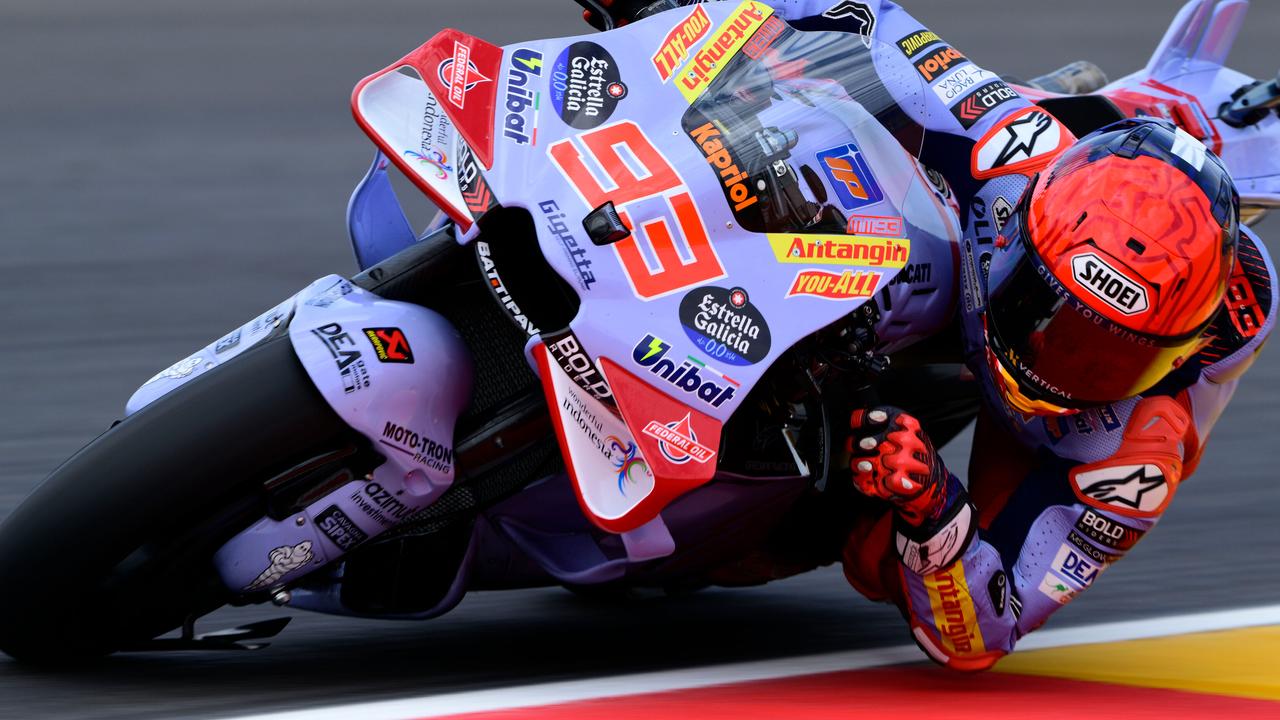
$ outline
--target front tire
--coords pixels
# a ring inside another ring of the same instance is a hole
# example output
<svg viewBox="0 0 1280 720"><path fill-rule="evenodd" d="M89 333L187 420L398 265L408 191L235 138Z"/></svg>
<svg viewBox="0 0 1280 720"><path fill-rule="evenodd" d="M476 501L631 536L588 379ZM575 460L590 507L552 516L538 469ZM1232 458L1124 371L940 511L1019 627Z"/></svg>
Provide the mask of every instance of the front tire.
<svg viewBox="0 0 1280 720"><path fill-rule="evenodd" d="M107 431L60 466L0 526L0 650L22 661L59 662L105 654L143 642L179 626L187 616L207 613L232 599L212 567L212 554L223 542L267 511L262 483L298 461L344 442L351 432L329 407L297 361L286 333L281 333L230 362L188 382Z"/></svg>

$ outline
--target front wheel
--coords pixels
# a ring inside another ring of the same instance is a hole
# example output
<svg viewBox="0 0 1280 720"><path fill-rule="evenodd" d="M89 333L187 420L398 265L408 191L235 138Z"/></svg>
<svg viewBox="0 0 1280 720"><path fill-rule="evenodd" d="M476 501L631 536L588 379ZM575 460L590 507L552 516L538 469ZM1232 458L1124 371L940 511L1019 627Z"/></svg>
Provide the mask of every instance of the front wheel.
<svg viewBox="0 0 1280 720"><path fill-rule="evenodd" d="M210 561L218 546L267 511L263 483L299 462L351 441L350 431L325 402L297 360L287 336L282 333L232 361L190 381L110 429L56 469L0 527L0 650L18 659L45 662L74 660L127 648L178 627L188 616L208 613L231 599Z"/></svg>

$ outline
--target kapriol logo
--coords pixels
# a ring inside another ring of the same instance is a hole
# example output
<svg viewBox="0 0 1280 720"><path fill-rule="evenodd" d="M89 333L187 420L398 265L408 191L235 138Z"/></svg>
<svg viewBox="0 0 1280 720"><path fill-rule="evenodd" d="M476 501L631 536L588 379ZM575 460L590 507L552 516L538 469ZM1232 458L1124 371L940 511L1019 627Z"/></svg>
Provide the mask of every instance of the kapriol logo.
<svg viewBox="0 0 1280 720"><path fill-rule="evenodd" d="M1137 315L1149 309L1149 301L1146 288L1123 273L1092 252L1086 252L1073 257L1071 262L1074 279L1079 285L1114 309L1125 315Z"/></svg>

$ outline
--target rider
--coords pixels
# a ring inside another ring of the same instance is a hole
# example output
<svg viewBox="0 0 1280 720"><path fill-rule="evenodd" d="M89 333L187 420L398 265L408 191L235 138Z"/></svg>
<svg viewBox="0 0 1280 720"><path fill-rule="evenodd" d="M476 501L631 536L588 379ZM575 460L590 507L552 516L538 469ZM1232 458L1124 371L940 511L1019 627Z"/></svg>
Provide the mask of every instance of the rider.
<svg viewBox="0 0 1280 720"><path fill-rule="evenodd" d="M1065 127L959 53L889 0L773 0L769 4L800 29L838 30L877 39L909 58L929 87L923 108L902 108L927 130L925 144L945 149L926 158L955 187L967 223L960 254L963 300L957 303L967 365L982 386L983 406L978 418L967 489L946 469L917 418L889 406L853 412L850 447L853 482L864 495L884 501L858 519L844 550L845 575L868 598L893 601L903 610L917 643L937 662L963 671L988 668L1081 591L1155 525L1181 483L1193 474L1211 429L1275 323L1275 270L1261 241L1239 223L1238 197L1225 167L1199 140L1165 120L1125 120L1076 141ZM634 1L606 3L622 21L697 0ZM967 82L964 92L940 91Z"/></svg>

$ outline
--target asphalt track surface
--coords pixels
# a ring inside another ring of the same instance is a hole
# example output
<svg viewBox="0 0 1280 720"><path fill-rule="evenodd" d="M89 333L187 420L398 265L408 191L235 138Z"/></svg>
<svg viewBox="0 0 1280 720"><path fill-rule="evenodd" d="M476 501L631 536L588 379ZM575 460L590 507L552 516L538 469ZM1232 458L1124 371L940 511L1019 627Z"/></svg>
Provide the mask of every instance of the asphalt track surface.
<svg viewBox="0 0 1280 720"><path fill-rule="evenodd" d="M450 25L501 43L582 32L571 0L339 2L335 0L222 0L218 2L10 0L0 4L0 497L0 515L7 514L49 470L116 418L130 392L152 374L326 273L354 271L342 218L349 191L366 167L372 148L350 119L347 99L354 83ZM590 605L558 589L470 596L455 612L429 623L365 621L300 614L272 648L258 653L121 655L97 667L61 674L36 673L0 659L0 718L211 716L896 644L908 640L894 610L863 601L830 569L771 586L614 607ZM1280 592L1280 487L1274 431L1280 399L1280 353L1271 350L1259 360L1216 430L1196 480L1184 486L1161 526L1092 590L1053 619L1052 626L1273 603ZM1142 65L1180 3L1171 0L971 2L920 1L908 6L927 24L986 68L1028 77L1083 57L1117 77ZM1280 26L1280 6L1260 0L1253 8L1230 64L1257 77L1270 77L1280 62L1273 43ZM283 613L272 608L224 613L205 622L204 629ZM1263 236L1280 228L1274 220L1260 228Z"/></svg>

